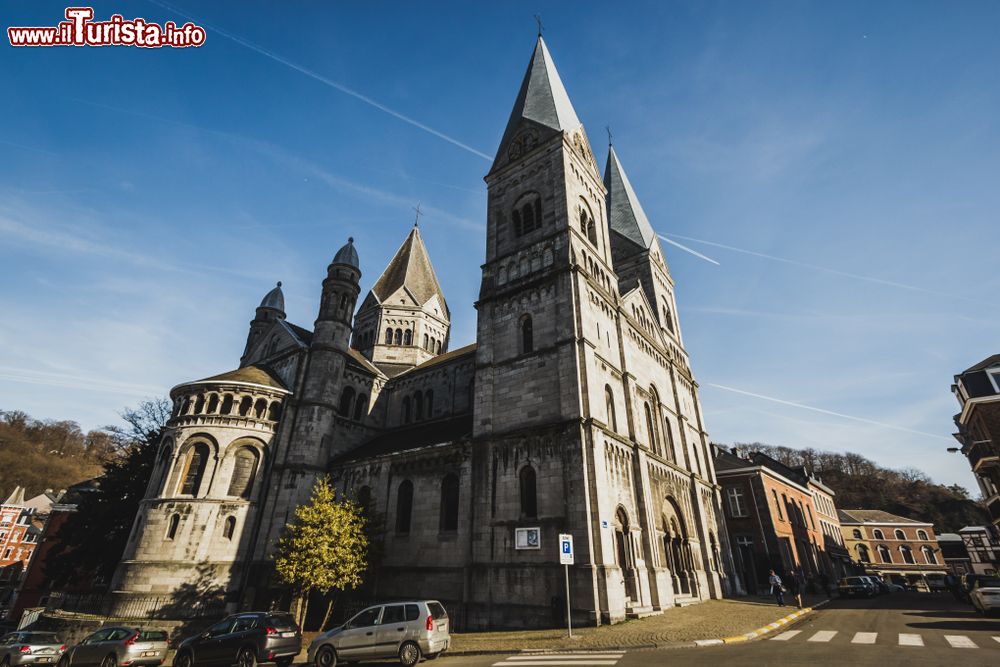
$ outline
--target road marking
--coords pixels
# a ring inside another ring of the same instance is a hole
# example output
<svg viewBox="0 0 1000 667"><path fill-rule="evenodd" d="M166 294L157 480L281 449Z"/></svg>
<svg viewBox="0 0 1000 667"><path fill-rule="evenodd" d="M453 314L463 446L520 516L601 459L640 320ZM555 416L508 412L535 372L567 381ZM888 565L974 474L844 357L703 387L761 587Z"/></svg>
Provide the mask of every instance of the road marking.
<svg viewBox="0 0 1000 667"><path fill-rule="evenodd" d="M921 635L917 634L899 634L899 646L912 646L923 647L924 643Z"/></svg>
<svg viewBox="0 0 1000 667"><path fill-rule="evenodd" d="M945 639L952 647L959 648L979 648L972 640L965 636L949 635L945 635Z"/></svg>
<svg viewBox="0 0 1000 667"><path fill-rule="evenodd" d="M787 641L791 639L802 632L801 630L791 630L782 633L776 636L771 638L772 641Z"/></svg>
<svg viewBox="0 0 1000 667"><path fill-rule="evenodd" d="M616 665L619 660L591 660L580 658L568 660L529 660L507 661L494 663L493 667L501 666L504 667L510 667L510 665L520 665L541 667L549 665L566 666L605 666L610 667Z"/></svg>
<svg viewBox="0 0 1000 667"><path fill-rule="evenodd" d="M624 657L624 652L617 652L615 653L563 653L541 654L533 654L514 656L507 659L508 661L517 662L528 660L556 660L570 658L610 659Z"/></svg>
<svg viewBox="0 0 1000 667"><path fill-rule="evenodd" d="M624 656L624 652L575 652L522 654L510 657L501 662L494 663L492 667L613 667Z"/></svg>
<svg viewBox="0 0 1000 667"><path fill-rule="evenodd" d="M809 642L829 642L839 631L817 631L813 636L808 639Z"/></svg>
<svg viewBox="0 0 1000 667"><path fill-rule="evenodd" d="M1000 636L993 636L992 638L999 643L1000 643Z"/></svg>
<svg viewBox="0 0 1000 667"><path fill-rule="evenodd" d="M875 644L878 634L879 633L872 632L857 632L852 639L852 644Z"/></svg>

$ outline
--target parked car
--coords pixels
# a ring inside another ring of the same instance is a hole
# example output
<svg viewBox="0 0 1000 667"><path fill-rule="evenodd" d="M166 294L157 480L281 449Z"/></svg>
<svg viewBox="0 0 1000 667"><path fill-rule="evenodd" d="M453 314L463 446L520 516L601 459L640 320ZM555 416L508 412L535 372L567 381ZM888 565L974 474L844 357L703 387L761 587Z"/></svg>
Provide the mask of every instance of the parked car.
<svg viewBox="0 0 1000 667"><path fill-rule="evenodd" d="M902 585L895 583L891 582L887 582L886 585L890 593L894 593L903 592L906 590Z"/></svg>
<svg viewBox="0 0 1000 667"><path fill-rule="evenodd" d="M308 661L316 667L335 667L340 660L348 663L397 658L403 667L413 667L423 658L434 660L450 647L449 617L443 606L437 600L393 603L368 607L340 626L318 636L308 648Z"/></svg>
<svg viewBox="0 0 1000 667"><path fill-rule="evenodd" d="M66 651L58 661L59 667L86 667L98 665L102 667L141 666L157 667L164 662L168 648L168 639L166 631L115 626L100 629Z"/></svg>
<svg viewBox="0 0 1000 667"><path fill-rule="evenodd" d="M876 576L866 576L872 583L874 585L876 594L887 594L891 592L889 587L887 583L880 577Z"/></svg>
<svg viewBox="0 0 1000 667"><path fill-rule="evenodd" d="M50 664L56 664L67 648L55 633L22 631L9 633L0 638L0 667L11 667L19 665Z"/></svg>
<svg viewBox="0 0 1000 667"><path fill-rule="evenodd" d="M877 580L879 578L869 575L860 575L863 580L869 585L872 595L879 595L883 592L879 586Z"/></svg>
<svg viewBox="0 0 1000 667"><path fill-rule="evenodd" d="M970 600L978 612L984 615L990 615L994 612L1000 609L1000 577L981 576L976 578L974 582L973 587L969 594Z"/></svg>
<svg viewBox="0 0 1000 667"><path fill-rule="evenodd" d="M173 662L174 667L202 667L210 665L236 665L240 667L254 667L261 662L275 663L280 667L288 667L301 650L302 636L299 628L290 614L283 612L250 612L231 615L213 625L203 632L180 642Z"/></svg>
<svg viewBox="0 0 1000 667"><path fill-rule="evenodd" d="M838 593L840 597L860 597L869 598L874 595L872 584L868 581L866 577L856 576L842 578L838 584Z"/></svg>

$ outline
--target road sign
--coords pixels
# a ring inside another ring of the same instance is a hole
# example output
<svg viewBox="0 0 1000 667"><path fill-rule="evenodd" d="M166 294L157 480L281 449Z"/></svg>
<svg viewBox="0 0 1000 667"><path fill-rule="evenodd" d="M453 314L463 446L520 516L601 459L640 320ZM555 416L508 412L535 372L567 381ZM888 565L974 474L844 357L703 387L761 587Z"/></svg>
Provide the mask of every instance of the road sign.
<svg viewBox="0 0 1000 667"><path fill-rule="evenodd" d="M560 556L560 564L567 565L574 565L573 537L569 534L559 534Z"/></svg>

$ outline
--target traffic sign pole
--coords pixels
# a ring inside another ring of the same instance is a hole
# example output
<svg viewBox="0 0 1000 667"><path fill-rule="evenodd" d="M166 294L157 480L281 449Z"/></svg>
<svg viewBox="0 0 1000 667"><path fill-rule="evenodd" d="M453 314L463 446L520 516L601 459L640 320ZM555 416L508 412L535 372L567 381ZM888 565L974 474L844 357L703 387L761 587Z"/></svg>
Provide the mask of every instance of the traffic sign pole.
<svg viewBox="0 0 1000 667"><path fill-rule="evenodd" d="M568 633L568 638L573 639L571 616L570 589L569 580L569 565L565 565L566 595L566 610Z"/></svg>
<svg viewBox="0 0 1000 667"><path fill-rule="evenodd" d="M575 564L573 545L573 539L571 534L559 534L559 551L560 563L564 565L565 571L566 593L566 618L569 638L573 639L571 617L571 604L570 591L569 566Z"/></svg>

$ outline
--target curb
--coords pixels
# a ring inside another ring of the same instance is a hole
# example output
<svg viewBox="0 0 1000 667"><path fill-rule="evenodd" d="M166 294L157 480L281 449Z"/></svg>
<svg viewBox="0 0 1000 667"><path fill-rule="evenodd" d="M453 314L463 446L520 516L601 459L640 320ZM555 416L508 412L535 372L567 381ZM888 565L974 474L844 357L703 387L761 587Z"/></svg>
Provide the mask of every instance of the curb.
<svg viewBox="0 0 1000 667"><path fill-rule="evenodd" d="M442 657L455 656L515 655L547 655L571 652L581 654L597 654L613 652L625 652L630 650L662 648L664 646L653 643L647 643L624 646L612 646L599 648L585 648L577 649L569 648L535 649L493 650L480 650L448 651L444 653Z"/></svg>
<svg viewBox="0 0 1000 667"><path fill-rule="evenodd" d="M830 599L820 602L812 606L801 609L772 623L745 634L717 639L697 640L693 643L698 647L720 645L738 643L752 640L772 632L810 613L816 609L827 604Z"/></svg>

